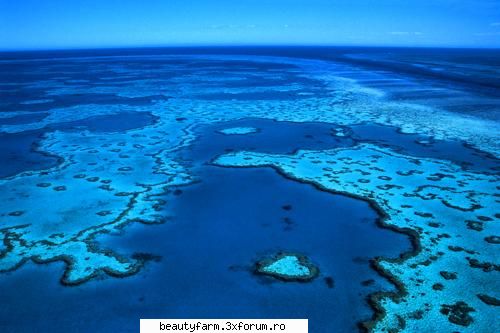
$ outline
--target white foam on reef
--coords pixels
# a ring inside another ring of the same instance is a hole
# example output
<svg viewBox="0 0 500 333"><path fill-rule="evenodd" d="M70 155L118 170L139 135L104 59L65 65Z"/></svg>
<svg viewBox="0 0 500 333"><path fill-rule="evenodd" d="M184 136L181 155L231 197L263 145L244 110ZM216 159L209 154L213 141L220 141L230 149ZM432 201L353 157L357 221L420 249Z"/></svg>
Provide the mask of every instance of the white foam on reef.
<svg viewBox="0 0 500 333"><path fill-rule="evenodd" d="M500 177L464 171L458 166L446 161L405 156L388 149L368 144L362 144L355 147L321 151L299 151L293 155L278 155L250 152L230 153L217 158L213 163L227 167L252 167L273 166L288 177L302 182L313 183L327 190L363 198L371 202L388 216L383 223L402 229L412 229L419 240L420 248L418 254L405 260L379 260L379 269L387 272L403 285L405 293L399 301L384 295L378 300L387 313L376 325L374 331L394 329L409 332L428 331L431 324L434 331L445 332L457 330L457 326L449 321L440 311L444 302L452 303L463 301L476 310L471 316L474 320L467 330L486 333L495 323L496 313L494 307L485 304L478 298L477 294L487 294L500 289L500 273L498 264L489 262L497 257L497 245L485 241L486 235L499 235L500 227L493 222L500 207L495 196ZM445 279L442 272L451 272L457 275L454 279ZM471 220L481 226L482 231L470 228ZM487 265L483 267L473 267L475 262ZM442 290L436 290L435 284L442 284ZM401 320L405 321L405 328L401 330Z"/></svg>

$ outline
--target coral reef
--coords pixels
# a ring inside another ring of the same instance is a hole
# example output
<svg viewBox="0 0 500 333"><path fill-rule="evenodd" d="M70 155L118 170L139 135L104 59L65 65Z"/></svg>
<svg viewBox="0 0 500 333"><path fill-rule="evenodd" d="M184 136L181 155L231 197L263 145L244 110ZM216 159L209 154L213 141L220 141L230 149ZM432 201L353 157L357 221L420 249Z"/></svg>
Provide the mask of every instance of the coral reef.
<svg viewBox="0 0 500 333"><path fill-rule="evenodd" d="M121 277L137 273L146 261L159 260L152 254L138 254L128 257L100 247L94 240L98 234L118 232L134 221L147 224L161 223L169 216L165 194L181 195L180 187L196 181L189 165L178 156L178 151L196 140L195 129L200 126L252 117L291 122L320 122L332 124L332 140L350 138L353 125L370 124L396 127L402 132L425 135L416 143L429 149L439 139L466 142L478 157L487 154L494 159L499 157L498 122L440 108L448 99L439 99L437 106L419 104L420 95L411 100L389 98L383 91L366 87L351 77L367 81L381 80L390 84L396 82L379 73L364 71L354 66L323 61L271 57L217 56L164 56L155 58L154 72L143 60L119 59L98 63L67 60L66 73L58 61L43 61L43 67L26 66L26 74L17 82L3 82L6 90L19 88L22 92L1 101L0 133L14 137L34 132L37 140L31 147L31 153L57 157L58 165L44 170L27 169L0 180L0 272L14 271L29 260L38 263L61 261L67 264L61 283L75 285L102 274ZM411 235L415 249L395 259L378 258L372 266L398 286L398 293L377 292L369 299L377 314L363 327L376 331L489 331L498 315L499 265L496 261L499 241L498 171L480 172L442 160L409 156L389 146L363 143L352 147L321 151L299 151L292 155L274 155L251 152L238 152L219 157L214 164L229 167L272 167L290 179L313 184L321 189L366 200L379 212L386 227ZM270 269L279 273L284 267L300 273L300 268L314 269L298 256L289 256L277 261ZM459 96L452 106L468 103L476 109L477 99L451 89L449 94ZM229 127L220 132L227 135L256 134L257 128ZM325 285L334 288L333 277L325 277ZM143 125L127 127L127 119ZM282 210L288 211L293 208L285 203ZM233 66L231 71L213 70ZM495 100L485 100L486 105L496 104ZM33 121L26 121L28 113Z"/></svg>
<svg viewBox="0 0 500 333"><path fill-rule="evenodd" d="M228 128L220 130L219 132L226 135L242 135L255 133L259 132L257 128L249 127L231 127L233 128Z"/></svg>
<svg viewBox="0 0 500 333"><path fill-rule="evenodd" d="M496 196L498 176L467 172L447 161L409 157L369 143L353 147L322 151L299 151L293 155L278 155L250 152L231 153L218 157L213 163L227 167L272 167L290 179L313 184L325 190L368 200L384 217L384 225L411 234L416 246L414 253L395 259L377 259L375 268L395 282L399 289L399 294L382 293L374 294L372 300L377 307L378 314L372 322L365 323L365 327L378 331L385 330L425 331L430 322L438 331L453 331L457 329L456 324L465 324L477 331L486 331L493 323L496 310L482 302L476 295L499 289L499 271L496 264L488 262L496 256L496 245L486 242L483 235L498 231L498 226L489 222L481 233L467 228L467 220L484 220L493 219L499 207ZM482 320L472 320L480 316Z"/></svg>
<svg viewBox="0 0 500 333"><path fill-rule="evenodd" d="M306 282L312 280L319 274L319 270L317 267L310 263L309 259L303 255L291 253L280 253L270 258L266 258L257 262L255 272L258 274L268 275L284 281L295 281Z"/></svg>

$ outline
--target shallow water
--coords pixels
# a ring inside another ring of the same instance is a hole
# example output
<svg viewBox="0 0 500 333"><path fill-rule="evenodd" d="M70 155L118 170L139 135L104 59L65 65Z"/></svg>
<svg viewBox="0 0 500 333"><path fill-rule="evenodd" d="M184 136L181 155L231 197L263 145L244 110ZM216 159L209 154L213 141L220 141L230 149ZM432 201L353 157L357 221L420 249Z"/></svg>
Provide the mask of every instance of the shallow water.
<svg viewBox="0 0 500 333"><path fill-rule="evenodd" d="M378 256L396 257L410 248L409 237L377 226L377 213L366 201L319 190L310 184L288 179L270 167L233 168L211 164L218 155L241 151L293 155L299 149L321 152L337 148L354 149L365 142L387 150L401 161L435 166L428 158L453 162L470 172L465 180L478 182L477 190L462 182L460 192L441 188L446 199L466 207L471 197L489 210L480 217L494 219L495 202L482 190L492 184L485 175L499 175L495 135L498 100L491 91L499 88L490 79L496 64L485 60L487 87L477 77L466 83L460 73L439 76L432 68L420 68L417 61L400 50L389 56L367 51L381 66L350 55L361 50L276 49L255 50L256 53L331 60L329 64L300 59L192 55L179 57L141 53L133 57L116 56L112 51L24 55L12 60L0 56L1 89L0 111L9 115L0 119L0 159L9 163L0 163L0 235L6 238L0 249L0 271L33 254L52 260L62 251L77 263L94 262L95 274L77 272L85 283L68 288L58 281L64 273L77 270L59 262L41 265L28 264L0 274L0 326L17 332L40 331L110 331L119 327L126 331L138 331L138 318L223 317L309 318L312 332L353 332L358 322L373 316L365 298L371 293L395 288L371 268L368 262ZM322 273L310 283L286 283L253 274L254 262L282 250L306 254ZM449 233L454 237L452 245L466 243L482 261L491 260L485 236L499 233L492 221L481 222L484 232L465 230L465 219L478 218L466 210L443 217L438 230L435 223L421 223L422 236ZM482 325L481 316L491 310L478 301L475 290L494 283L489 272L476 277L478 271L464 264L457 281L445 281L445 296L422 300L433 304L431 314L423 319L449 331L448 322L439 311L440 301L454 300L464 285L473 285L471 297L463 299L476 308L475 321ZM110 278L102 269L100 258L92 257L105 247L126 261ZM428 251L443 251L457 263L464 263L463 253L449 250L444 236L438 236ZM59 249L58 237L70 239L69 244L91 244L85 251ZM434 174L417 184L405 183L409 189L423 185L439 188L441 179ZM439 206L431 191L417 207L423 211ZM227 135L220 131L240 127L256 128L255 133ZM13 240L24 240L13 248L21 254L10 259L7 244ZM127 276L136 258L146 260L146 266ZM127 224L126 218L153 223L167 217L166 224ZM422 276L427 281L440 278L438 271ZM52 248L30 247L49 241L57 244ZM404 314L411 330L417 326L409 314ZM434 62L442 61L424 53L418 56ZM60 169L37 171L61 165L63 158L67 163ZM399 127L407 126L413 134L402 134ZM117 215L116 224L102 227ZM467 73L459 56L457 67ZM365 178L358 188L370 188ZM356 162L361 166L372 162L368 159ZM400 315L393 308L388 319ZM481 72L471 68L469 72L478 77ZM25 176L14 176L24 171L34 171ZM324 279L333 278L333 289ZM423 292L412 302L418 305ZM416 290L411 278L405 282ZM235 49L233 54L252 52ZM26 232L16 235L17 226ZM461 191L468 191L462 203ZM434 297L429 285L425 292ZM478 59L488 54L478 51ZM395 67L392 56L400 60Z"/></svg>
<svg viewBox="0 0 500 333"><path fill-rule="evenodd" d="M24 171L41 170L56 166L61 161L57 157L39 151L38 146L45 134L56 130L63 131L87 130L91 132L119 132L142 127L153 124L156 119L152 115L144 112L138 113L131 113L124 112L114 115L98 116L90 117L83 120L67 122L63 122L47 126L42 129L21 132L19 133L0 133L0 159L9 162L4 164L0 169L0 178L12 176ZM37 117L29 118L31 122L36 122Z"/></svg>
<svg viewBox="0 0 500 333"><path fill-rule="evenodd" d="M369 267L369 260L377 256L395 256L410 249L407 237L376 226L378 215L366 202L318 190L310 185L290 181L271 169L238 169L215 167L206 162L228 149L253 149L271 152L288 152L291 148L330 148L347 143L331 135L332 124L300 124L262 120L245 120L205 127L199 133L200 140L183 152L185 162L194 165L194 174L200 182L179 189L164 198L170 202L168 223L146 227L136 224L126 228L123 235L100 236L97 240L100 245L122 254L146 253L162 259L148 263L146 271L137 276L121 280L98 281L70 289L48 280L55 265L45 268L30 266L8 275L6 285L23 286L23 293L33 293L33 296L8 296L8 306L1 309L9 327L30 309L38 311L44 320L33 318L36 327L43 327L43 321L54 320L64 311L67 315L60 321L59 331L80 327L77 321L83 318L107 318L107 325L119 325L135 332L138 318L166 317L171 318L309 318L314 331L354 331L359 320L372 316L364 297L376 290L393 290L392 286ZM255 276L252 271L256 260L281 250L294 251L308 255L320 269L321 275L311 283L282 283L271 278ZM220 134L216 130L238 124L257 125L260 131L254 135L232 136ZM334 287L330 288L325 281L326 276L334 279ZM33 277L48 284L40 290ZM52 304L46 311L37 307L41 304ZM361 282L373 279L366 287ZM19 327L28 331L29 325ZM14 312L10 309L28 309Z"/></svg>

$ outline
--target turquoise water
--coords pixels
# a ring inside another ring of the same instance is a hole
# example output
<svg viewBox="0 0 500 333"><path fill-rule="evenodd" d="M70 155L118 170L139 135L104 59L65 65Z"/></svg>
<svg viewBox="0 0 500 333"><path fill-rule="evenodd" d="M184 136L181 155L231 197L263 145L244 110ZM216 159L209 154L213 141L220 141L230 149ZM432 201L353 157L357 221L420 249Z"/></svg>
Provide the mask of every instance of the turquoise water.
<svg viewBox="0 0 500 333"><path fill-rule="evenodd" d="M374 301L386 311L386 317L375 322L372 330L423 331L432 326L444 331L485 331L498 309L481 301L477 293L499 299L495 236L499 236L497 191L498 175L498 97L496 51L458 51L378 49L259 48L241 49L73 51L54 53L7 53L0 55L0 189L0 233L1 327L13 332L44 331L109 331L118 326L124 331L136 332L140 318L309 318L311 332L351 332L375 316ZM282 251L304 254L321 271L318 277L307 283L286 282L254 274L255 262ZM474 309L469 326L456 325L441 309L463 300ZM403 302L372 295L380 291L397 293ZM459 278L443 280L441 272L452 270ZM411 253L415 256L395 262L376 258L394 258Z"/></svg>

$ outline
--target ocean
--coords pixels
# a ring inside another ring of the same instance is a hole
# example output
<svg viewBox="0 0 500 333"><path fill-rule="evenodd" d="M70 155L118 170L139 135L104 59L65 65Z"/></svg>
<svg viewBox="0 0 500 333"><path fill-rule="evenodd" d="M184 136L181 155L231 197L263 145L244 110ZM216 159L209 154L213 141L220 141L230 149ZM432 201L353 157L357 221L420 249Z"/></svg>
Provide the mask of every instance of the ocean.
<svg viewBox="0 0 500 333"><path fill-rule="evenodd" d="M140 318L308 318L310 332L350 332L388 328L409 332L437 326L440 331L469 329L481 332L492 325L496 309L477 294L499 300L498 257L499 217L498 190L499 171L500 51L484 49L442 49L310 47L207 47L40 51L0 53L0 230L3 243L0 247L0 327L7 332L110 332L137 332ZM281 253L304 255L319 269L319 276L307 282L286 281L256 273L256 263ZM461 300L471 309L454 312Z"/></svg>

